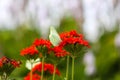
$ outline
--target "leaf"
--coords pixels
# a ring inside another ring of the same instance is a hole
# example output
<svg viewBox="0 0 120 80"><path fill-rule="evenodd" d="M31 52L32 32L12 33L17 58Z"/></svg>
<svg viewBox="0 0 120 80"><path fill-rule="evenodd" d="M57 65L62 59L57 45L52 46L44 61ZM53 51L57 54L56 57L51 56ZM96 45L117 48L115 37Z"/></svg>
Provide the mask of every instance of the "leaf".
<svg viewBox="0 0 120 80"><path fill-rule="evenodd" d="M50 33L49 37L50 41L53 45L54 46L56 46L62 41L59 35L55 29L54 27L50 27Z"/></svg>

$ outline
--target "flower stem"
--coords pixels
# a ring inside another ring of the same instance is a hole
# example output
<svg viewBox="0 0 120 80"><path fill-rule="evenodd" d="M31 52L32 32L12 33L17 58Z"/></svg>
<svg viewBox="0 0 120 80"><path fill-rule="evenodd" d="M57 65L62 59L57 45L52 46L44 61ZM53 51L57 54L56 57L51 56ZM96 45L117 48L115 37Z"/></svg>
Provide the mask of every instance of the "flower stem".
<svg viewBox="0 0 120 80"><path fill-rule="evenodd" d="M66 80L68 80L68 76L69 64L69 56L67 56L67 60L66 71Z"/></svg>
<svg viewBox="0 0 120 80"><path fill-rule="evenodd" d="M56 64L54 64L54 67L53 78L52 80L55 80L55 76L56 70Z"/></svg>
<svg viewBox="0 0 120 80"><path fill-rule="evenodd" d="M72 57L72 80L74 80L74 59L76 58Z"/></svg>
<svg viewBox="0 0 120 80"><path fill-rule="evenodd" d="M31 61L31 67L30 76L30 80L32 80L32 73L33 63L31 59L30 63Z"/></svg>
<svg viewBox="0 0 120 80"><path fill-rule="evenodd" d="M42 59L42 69L41 76L41 80L43 80L43 76L44 70L44 56Z"/></svg>

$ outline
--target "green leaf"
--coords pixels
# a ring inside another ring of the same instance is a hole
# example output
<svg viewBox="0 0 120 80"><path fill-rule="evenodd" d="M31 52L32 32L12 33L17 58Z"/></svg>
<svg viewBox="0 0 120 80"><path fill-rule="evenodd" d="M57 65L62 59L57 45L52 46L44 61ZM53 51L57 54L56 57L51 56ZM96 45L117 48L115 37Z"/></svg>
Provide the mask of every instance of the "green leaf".
<svg viewBox="0 0 120 80"><path fill-rule="evenodd" d="M53 45L54 46L56 46L62 41L59 35L54 27L50 27L50 33L49 37L50 41Z"/></svg>

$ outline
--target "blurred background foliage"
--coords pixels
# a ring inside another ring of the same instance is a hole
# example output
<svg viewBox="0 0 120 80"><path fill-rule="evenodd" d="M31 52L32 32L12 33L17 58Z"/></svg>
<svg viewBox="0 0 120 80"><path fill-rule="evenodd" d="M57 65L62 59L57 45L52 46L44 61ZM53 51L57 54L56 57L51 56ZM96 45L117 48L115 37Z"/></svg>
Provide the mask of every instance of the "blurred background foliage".
<svg viewBox="0 0 120 80"><path fill-rule="evenodd" d="M109 32L105 31L104 35L101 36L98 42L94 43L90 43L91 47L90 49L93 51L95 58L95 63L96 69L95 73L89 76L85 75L84 68L85 70L85 66L82 60L83 58L84 57L80 57L76 60L75 64L75 80L120 80L120 58L119 53L115 45L114 44L115 35L118 33L118 29L113 30L115 31ZM20 56L20 50L21 50L26 47L32 44L33 42L36 38L40 38L40 32L34 28L30 29L25 26L27 25L23 25L18 27L13 30L0 30L0 56L2 56L4 55L10 58L15 58L13 59L21 60L23 64L22 64L20 68L16 69L11 75L11 76L9 77L14 78L17 80L20 80L30 71L25 68L25 60L24 58ZM80 32L78 28L74 19L70 18L66 18L62 20L61 23L60 27L57 28L57 31L60 32L66 31L73 30L73 29L78 31L79 32ZM65 66L61 66L66 64L64 62L60 64L61 65L57 67L60 68L61 68L62 75L60 79L60 80L64 79L65 75ZM69 71L71 71L70 69ZM71 75L70 73L69 75ZM58 78L57 80L59 80Z"/></svg>

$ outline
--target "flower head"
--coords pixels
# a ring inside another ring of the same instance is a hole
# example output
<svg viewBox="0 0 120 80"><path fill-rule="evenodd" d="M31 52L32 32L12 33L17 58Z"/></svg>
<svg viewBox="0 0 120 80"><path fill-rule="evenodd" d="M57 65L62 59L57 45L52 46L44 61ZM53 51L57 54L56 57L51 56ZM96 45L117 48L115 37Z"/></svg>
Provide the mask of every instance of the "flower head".
<svg viewBox="0 0 120 80"><path fill-rule="evenodd" d="M9 63L9 59L7 57L3 57L1 58L0 59L0 67L3 67L4 64L8 64Z"/></svg>
<svg viewBox="0 0 120 80"><path fill-rule="evenodd" d="M40 80L40 76L37 74L33 74L32 76L32 80ZM30 74L28 74L25 78L24 76L24 80L30 80Z"/></svg>
<svg viewBox="0 0 120 80"><path fill-rule="evenodd" d="M84 39L82 34L78 34L74 29L73 31L61 33L60 36L62 40L62 43L61 41L60 46L62 46L62 47L68 44L77 44L77 43L84 46L90 47L88 42L85 40Z"/></svg>
<svg viewBox="0 0 120 80"><path fill-rule="evenodd" d="M62 41L59 46L62 46L63 47L68 44L77 44L82 45L88 47L90 47L88 42L87 41L82 39L78 37L74 38L76 37L69 37L71 38L67 38Z"/></svg>
<svg viewBox="0 0 120 80"><path fill-rule="evenodd" d="M15 67L20 67L21 62L19 61L14 60L12 59L10 63Z"/></svg>
<svg viewBox="0 0 120 80"><path fill-rule="evenodd" d="M51 46L51 44L49 40L40 39L36 39L33 44L34 45L35 45L40 54L39 53L40 58L43 57L47 56L46 55L46 53L48 53Z"/></svg>
<svg viewBox="0 0 120 80"><path fill-rule="evenodd" d="M4 65L12 65L14 67L19 67L21 63L20 61L17 61L13 59L10 59L6 57L2 57L1 59L0 57L0 67L4 67Z"/></svg>
<svg viewBox="0 0 120 80"><path fill-rule="evenodd" d="M37 47L40 46L44 46L48 48L50 48L51 44L50 41L42 39L36 39L33 44Z"/></svg>
<svg viewBox="0 0 120 80"><path fill-rule="evenodd" d="M44 70L43 68L44 72L45 73L53 74L54 70L54 65L48 63L44 63ZM42 63L41 62L35 66L34 67L32 70L34 72L32 73L37 72L41 73L42 69ZM58 69L57 68L55 73L58 75L60 75L60 73Z"/></svg>
<svg viewBox="0 0 120 80"><path fill-rule="evenodd" d="M85 49L87 46L89 48L90 47L88 42L84 39L82 34L78 34L74 29L73 31L61 33L60 36L62 40L62 42L58 45L61 47L62 47L69 52L71 56L78 56L78 53L80 53L86 50Z"/></svg>
<svg viewBox="0 0 120 80"><path fill-rule="evenodd" d="M69 53L61 47L60 46L56 46L52 48L51 51L53 51L56 57L59 57L57 58L67 56Z"/></svg>
<svg viewBox="0 0 120 80"><path fill-rule="evenodd" d="M3 65L2 61L0 61L0 67L4 66Z"/></svg>
<svg viewBox="0 0 120 80"><path fill-rule="evenodd" d="M6 57L2 57L1 59L0 57L0 70L1 72L0 71L1 75L5 72L8 76L16 67L19 67L21 63L20 61L17 61L13 59L10 59Z"/></svg>
<svg viewBox="0 0 120 80"><path fill-rule="evenodd" d="M20 53L22 56L26 56L27 55L32 56L39 53L38 52L38 51L34 45L31 46L26 48L20 51L22 52Z"/></svg>
<svg viewBox="0 0 120 80"><path fill-rule="evenodd" d="M75 30L73 30L69 32L64 32L60 34L61 39L63 40L67 38L71 38L76 37L83 38L83 35L82 34L78 34Z"/></svg>

